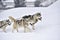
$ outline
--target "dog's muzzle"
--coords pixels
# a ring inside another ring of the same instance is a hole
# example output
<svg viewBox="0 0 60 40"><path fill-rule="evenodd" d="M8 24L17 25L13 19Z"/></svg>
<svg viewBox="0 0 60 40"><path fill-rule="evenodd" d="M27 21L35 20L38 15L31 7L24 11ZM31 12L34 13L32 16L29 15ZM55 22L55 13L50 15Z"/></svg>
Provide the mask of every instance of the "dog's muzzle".
<svg viewBox="0 0 60 40"><path fill-rule="evenodd" d="M39 17L41 18L37 18L40 20L42 20L42 17Z"/></svg>

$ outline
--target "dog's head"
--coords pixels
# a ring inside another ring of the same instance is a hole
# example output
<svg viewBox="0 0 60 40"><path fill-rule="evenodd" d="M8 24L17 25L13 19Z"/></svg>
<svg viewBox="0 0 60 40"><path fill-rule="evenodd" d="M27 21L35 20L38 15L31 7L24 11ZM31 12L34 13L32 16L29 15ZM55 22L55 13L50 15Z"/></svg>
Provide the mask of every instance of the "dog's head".
<svg viewBox="0 0 60 40"><path fill-rule="evenodd" d="M11 23L9 19L5 21L7 22L6 23L9 25L11 25Z"/></svg>
<svg viewBox="0 0 60 40"><path fill-rule="evenodd" d="M35 19L42 20L41 13L37 13L33 15L37 18Z"/></svg>

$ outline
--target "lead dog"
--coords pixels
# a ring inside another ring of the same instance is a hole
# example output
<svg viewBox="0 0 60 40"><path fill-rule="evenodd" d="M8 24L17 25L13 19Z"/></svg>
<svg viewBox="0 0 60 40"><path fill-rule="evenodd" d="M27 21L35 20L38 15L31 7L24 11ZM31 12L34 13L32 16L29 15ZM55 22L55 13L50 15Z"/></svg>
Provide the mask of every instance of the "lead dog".
<svg viewBox="0 0 60 40"><path fill-rule="evenodd" d="M41 20L42 19L41 14L42 13L34 13L36 14L25 16L22 17L22 18L31 25L33 30L35 30L34 25L39 21L37 20Z"/></svg>
<svg viewBox="0 0 60 40"><path fill-rule="evenodd" d="M8 25L11 25L11 22L8 20L2 20L4 21L0 21L0 28L2 28L5 33L6 31L5 30Z"/></svg>

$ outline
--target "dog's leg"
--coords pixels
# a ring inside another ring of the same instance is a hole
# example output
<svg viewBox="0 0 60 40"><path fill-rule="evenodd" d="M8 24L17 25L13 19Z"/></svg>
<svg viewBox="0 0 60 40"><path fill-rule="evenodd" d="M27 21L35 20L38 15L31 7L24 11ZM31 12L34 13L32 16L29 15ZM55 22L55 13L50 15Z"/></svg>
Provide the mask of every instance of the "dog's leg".
<svg viewBox="0 0 60 40"><path fill-rule="evenodd" d="M13 25L12 32L14 32L15 28L14 22Z"/></svg>
<svg viewBox="0 0 60 40"><path fill-rule="evenodd" d="M15 23L14 21L13 26L12 33L15 29L18 30L18 29L16 21Z"/></svg>
<svg viewBox="0 0 60 40"><path fill-rule="evenodd" d="M18 26L16 29L18 33Z"/></svg>
<svg viewBox="0 0 60 40"><path fill-rule="evenodd" d="M35 28L34 23L32 24L30 23L30 25L31 25L33 30L35 30L35 29L34 26Z"/></svg>
<svg viewBox="0 0 60 40"><path fill-rule="evenodd" d="M23 25L23 18L22 20L22 27Z"/></svg>
<svg viewBox="0 0 60 40"><path fill-rule="evenodd" d="M24 34L26 31L26 26L24 26Z"/></svg>
<svg viewBox="0 0 60 40"><path fill-rule="evenodd" d="M14 32L14 28L13 27L12 32Z"/></svg>
<svg viewBox="0 0 60 40"><path fill-rule="evenodd" d="M32 29L35 30L35 28L33 27L35 27L32 23Z"/></svg>
<svg viewBox="0 0 60 40"><path fill-rule="evenodd" d="M5 28L6 30L6 24L3 28L3 31L6 32Z"/></svg>
<svg viewBox="0 0 60 40"><path fill-rule="evenodd" d="M28 27L25 27L29 30L26 31L30 31L32 30Z"/></svg>
<svg viewBox="0 0 60 40"><path fill-rule="evenodd" d="M25 26L24 31L25 32L30 32L31 31L29 27L27 26Z"/></svg>

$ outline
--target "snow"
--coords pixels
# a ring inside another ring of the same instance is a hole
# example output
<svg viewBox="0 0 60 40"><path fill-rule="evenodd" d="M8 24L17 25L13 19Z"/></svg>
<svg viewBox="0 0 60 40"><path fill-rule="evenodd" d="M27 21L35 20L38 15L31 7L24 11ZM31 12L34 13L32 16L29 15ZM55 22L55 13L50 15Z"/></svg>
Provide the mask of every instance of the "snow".
<svg viewBox="0 0 60 40"><path fill-rule="evenodd" d="M42 16L42 21L39 21L37 24L36 22L35 29L36 30L31 30L31 32L24 33L23 30L23 28L19 28L19 32L14 32L13 34L11 30L12 28L11 29L12 25L7 27L6 31L8 32L4 33L1 29L0 32L0 40L60 40L60 0L59 0L57 1L50 6L48 7L24 7L26 8L23 7L19 8L15 8L7 10L5 10L5 11L0 13L0 20L8 19L8 16L13 16L15 18L19 18L25 15L27 15L31 14L32 15L37 12L41 12ZM30 27L31 27L31 26L30 25Z"/></svg>

